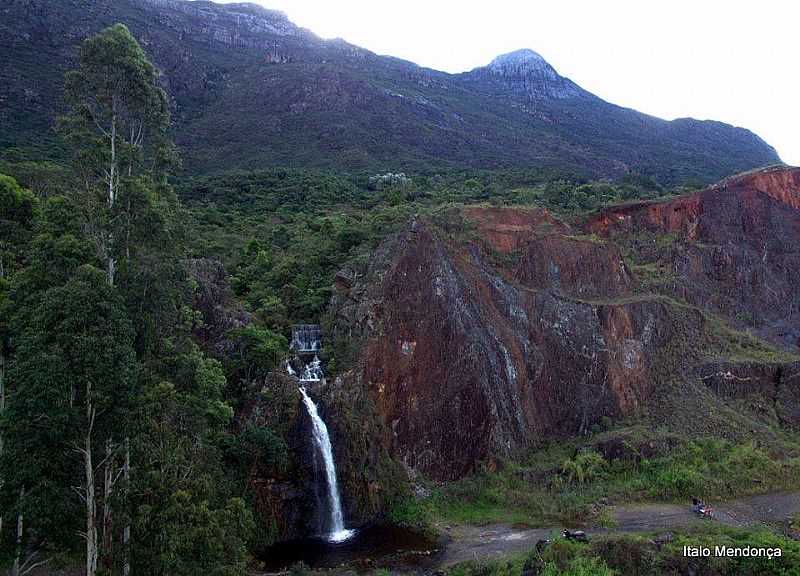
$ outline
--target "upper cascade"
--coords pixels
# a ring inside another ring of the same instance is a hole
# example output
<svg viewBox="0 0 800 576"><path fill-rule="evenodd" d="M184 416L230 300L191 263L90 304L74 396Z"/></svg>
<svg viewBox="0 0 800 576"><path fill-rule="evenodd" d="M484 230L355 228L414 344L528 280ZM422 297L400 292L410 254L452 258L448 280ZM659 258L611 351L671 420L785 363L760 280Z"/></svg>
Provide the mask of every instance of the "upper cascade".
<svg viewBox="0 0 800 576"><path fill-rule="evenodd" d="M568 79L560 76L552 66L538 53L530 49L525 48L497 56L485 69L494 75L502 77L506 83L522 89L534 98L565 98L579 96L585 93L581 88Z"/></svg>

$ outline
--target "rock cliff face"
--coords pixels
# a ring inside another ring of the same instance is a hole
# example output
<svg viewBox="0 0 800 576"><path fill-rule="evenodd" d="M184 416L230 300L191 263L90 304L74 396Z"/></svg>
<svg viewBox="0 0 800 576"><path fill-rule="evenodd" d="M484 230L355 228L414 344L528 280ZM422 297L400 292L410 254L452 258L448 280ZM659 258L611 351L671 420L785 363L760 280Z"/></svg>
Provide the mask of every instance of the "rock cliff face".
<svg viewBox="0 0 800 576"><path fill-rule="evenodd" d="M658 266L666 273L654 287L660 292L681 298L701 308L721 314L737 326L754 330L764 337L786 348L795 349L800 345L800 221L800 168L772 168L730 178L692 195L665 202L641 203L605 210L587 223L587 229L629 247L635 253L634 260L642 266ZM667 238L666 242L655 242L656 237Z"/></svg>
<svg viewBox="0 0 800 576"><path fill-rule="evenodd" d="M646 299L625 305L582 302L565 295L586 291L572 255L552 263L545 276L534 279L546 289L532 290L497 273L476 245L460 250L449 246L423 223L398 240L399 253L379 285L380 303L374 312L378 327L364 348L362 375L387 426L386 445L407 467L444 480L469 473L477 461L508 457L544 438L584 432L603 415L619 417L635 414L652 392L652 359L662 353L676 328L667 302ZM628 278L616 272L616 264L604 254L600 263L612 263L613 270L605 271L611 293L623 293ZM520 265L521 277L530 280L526 266Z"/></svg>
<svg viewBox="0 0 800 576"><path fill-rule="evenodd" d="M216 3L203 1L187 2L180 0L141 0L142 4L149 7L159 21L184 36L196 40L204 40L208 42L219 42L230 46L248 48L268 48L274 45L266 36L306 36L310 38L311 34L291 23L283 12L266 9L252 3L244 3L232 4L222 11Z"/></svg>
<svg viewBox="0 0 800 576"><path fill-rule="evenodd" d="M231 355L237 346L235 339L228 332L249 325L253 318L235 300L229 282L229 278L222 263L213 259L188 259L184 264L188 275L195 284L196 288L193 300L193 308L202 314L202 322L197 324L193 331L194 338L208 354L218 358Z"/></svg>
<svg viewBox="0 0 800 576"><path fill-rule="evenodd" d="M251 391L247 401L237 414L237 425L243 429L248 426L263 427L280 432L286 442L289 458L286 469L265 471L254 466L247 481L254 494L255 513L275 530L274 535L279 541L321 534L324 526L325 475L314 453L310 418L300 399L297 379L281 374L274 374L259 388ZM364 390L353 386L345 387L342 380L307 386L328 429L333 447L338 482L347 526L356 527L376 520L384 514L391 503L398 500L407 488L407 479L402 470L391 458L382 444L372 440L382 436L381 424Z"/></svg>
<svg viewBox="0 0 800 576"><path fill-rule="evenodd" d="M367 390L384 425L383 445L409 469L445 481L471 472L476 464L514 455L548 438L581 433L604 418L649 419L662 422L678 417L696 394L723 415L713 424L735 435L735 426L800 425L797 369L789 357L748 335L735 332L712 312L727 314L729 308L756 311L764 317L777 318L796 309L795 250L800 214L793 206L795 173L787 169L762 172L727 181L694 195L661 204L642 204L609 210L575 229L538 210L469 207L462 214L475 225L477 237L445 231L422 219L381 247L365 277L340 284L332 306L337 332L352 335L363 343L356 368L346 378ZM714 247L671 247L672 265L686 274L669 290L660 290L636 272L650 269L628 254L628 236L612 243L616 227L631 235L646 234L648 241L678 235L688 243L712 242L725 254L737 255L736 264L716 264ZM726 385L725 373L739 374L750 384L735 391ZM769 275L778 295L772 295L762 279ZM759 403L772 405L767 412L757 407Z"/></svg>

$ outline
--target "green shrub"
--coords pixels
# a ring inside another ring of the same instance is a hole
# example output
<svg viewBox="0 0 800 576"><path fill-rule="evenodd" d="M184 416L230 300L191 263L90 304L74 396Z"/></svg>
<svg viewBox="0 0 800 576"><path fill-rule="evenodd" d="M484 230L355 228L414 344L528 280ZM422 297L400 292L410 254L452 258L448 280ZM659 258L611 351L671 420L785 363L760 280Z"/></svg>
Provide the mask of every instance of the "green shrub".
<svg viewBox="0 0 800 576"><path fill-rule="evenodd" d="M424 532L431 532L434 530L433 525L433 513L431 503L426 500L418 500L413 497L409 496L401 499L389 508L387 515L389 521L396 525Z"/></svg>
<svg viewBox="0 0 800 576"><path fill-rule="evenodd" d="M609 568L601 559L581 556L572 560L566 569L559 570L554 563L550 563L546 564L540 576L613 576L619 573Z"/></svg>
<svg viewBox="0 0 800 576"><path fill-rule="evenodd" d="M686 465L677 464L660 470L654 474L650 491L651 496L667 499L686 497L704 493L704 479L701 474L697 470Z"/></svg>
<svg viewBox="0 0 800 576"><path fill-rule="evenodd" d="M308 566L302 561L294 564L290 567L288 572L290 576L307 576L312 573Z"/></svg>
<svg viewBox="0 0 800 576"><path fill-rule="evenodd" d="M584 484L600 478L604 475L607 467L607 463L601 454L593 451L586 451L575 456L574 458L566 460L562 466L562 474L568 483L575 484Z"/></svg>

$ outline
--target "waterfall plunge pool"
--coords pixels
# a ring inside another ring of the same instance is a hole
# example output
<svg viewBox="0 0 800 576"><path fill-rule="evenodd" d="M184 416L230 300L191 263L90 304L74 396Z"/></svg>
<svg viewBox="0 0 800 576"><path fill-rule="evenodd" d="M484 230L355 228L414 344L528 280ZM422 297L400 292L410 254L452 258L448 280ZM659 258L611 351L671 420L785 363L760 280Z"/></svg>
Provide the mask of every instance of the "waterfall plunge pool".
<svg viewBox="0 0 800 576"><path fill-rule="evenodd" d="M417 532L395 526L375 524L366 526L358 530L347 540L339 542L331 542L329 536L288 541L268 547L259 556L266 570L271 572L285 570L300 561L312 569L328 569L344 565L357 571L370 571L381 567L405 569L411 571L428 568L435 563L440 548L436 542Z"/></svg>
<svg viewBox="0 0 800 576"><path fill-rule="evenodd" d="M341 529L341 530L328 534L327 537L328 542L334 544L338 544L343 543L351 538L356 534L356 530L352 529Z"/></svg>

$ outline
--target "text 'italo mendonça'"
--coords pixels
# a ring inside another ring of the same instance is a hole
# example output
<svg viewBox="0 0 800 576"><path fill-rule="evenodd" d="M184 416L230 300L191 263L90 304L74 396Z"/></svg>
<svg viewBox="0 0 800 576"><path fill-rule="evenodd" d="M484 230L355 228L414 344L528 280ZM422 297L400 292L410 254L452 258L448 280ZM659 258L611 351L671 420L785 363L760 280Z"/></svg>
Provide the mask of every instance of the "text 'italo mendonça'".
<svg viewBox="0 0 800 576"><path fill-rule="evenodd" d="M698 546L683 546L683 556L688 557L762 557L770 559L783 556L781 548L758 547L746 547L716 546L712 547Z"/></svg>

